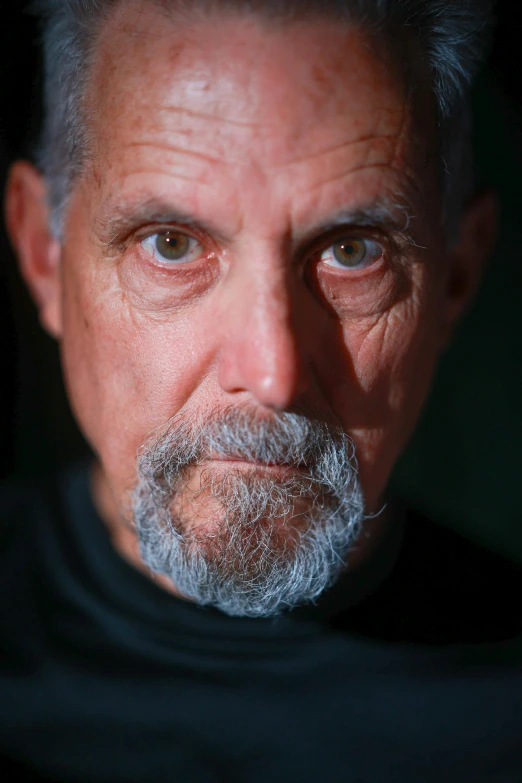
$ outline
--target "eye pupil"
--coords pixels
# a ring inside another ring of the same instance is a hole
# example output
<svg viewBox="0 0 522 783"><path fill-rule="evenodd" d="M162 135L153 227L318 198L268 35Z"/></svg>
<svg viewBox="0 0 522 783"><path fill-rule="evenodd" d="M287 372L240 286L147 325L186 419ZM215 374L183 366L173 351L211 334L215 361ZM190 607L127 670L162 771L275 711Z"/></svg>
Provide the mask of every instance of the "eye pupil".
<svg viewBox="0 0 522 783"><path fill-rule="evenodd" d="M364 241L360 240L343 240L333 245L333 252L337 261L347 267L351 267L359 265L364 259L366 252L366 247Z"/></svg>
<svg viewBox="0 0 522 783"><path fill-rule="evenodd" d="M188 252L189 246L189 238L184 234L176 232L166 232L157 236L156 241L156 248L163 257L169 260L177 260L183 257Z"/></svg>

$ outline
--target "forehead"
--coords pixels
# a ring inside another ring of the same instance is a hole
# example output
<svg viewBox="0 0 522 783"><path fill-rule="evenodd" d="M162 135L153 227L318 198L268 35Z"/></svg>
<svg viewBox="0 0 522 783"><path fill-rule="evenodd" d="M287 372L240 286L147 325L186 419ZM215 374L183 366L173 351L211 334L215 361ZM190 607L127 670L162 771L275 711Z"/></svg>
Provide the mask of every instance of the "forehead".
<svg viewBox="0 0 522 783"><path fill-rule="evenodd" d="M259 17L231 14L208 17L167 15L152 3L121 3L101 33L89 93L100 165L98 176L102 184L120 187L128 177L153 176L168 176L184 189L185 196L195 187L221 190L234 181L246 200L245 183L277 182L277 190L314 191L326 184L348 179L389 179L389 190L416 187L413 171L425 162L432 129L422 124L398 60L382 39L372 38L360 29L326 19L316 19L277 25Z"/></svg>

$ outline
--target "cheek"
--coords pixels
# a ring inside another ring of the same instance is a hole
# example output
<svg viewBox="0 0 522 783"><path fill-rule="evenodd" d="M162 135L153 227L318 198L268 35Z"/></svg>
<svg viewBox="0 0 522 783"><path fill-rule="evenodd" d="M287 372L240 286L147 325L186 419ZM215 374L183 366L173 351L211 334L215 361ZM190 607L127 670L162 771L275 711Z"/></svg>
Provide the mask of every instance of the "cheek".
<svg viewBox="0 0 522 783"><path fill-rule="evenodd" d="M355 321L347 320L343 325L344 346L351 361L353 376L349 385L337 386L335 408L345 412L342 424L353 436L356 442L363 483L370 496L377 497L384 488L393 465L411 435L429 391L439 354L441 323L440 295L426 268L419 268L409 296L376 317Z"/></svg>
<svg viewBox="0 0 522 783"><path fill-rule="evenodd" d="M137 451L151 431L164 423L181 409L204 377L210 349L201 337L209 333L192 309L175 314L152 315L134 306L118 285L117 276L101 278L84 273L66 275L64 283L64 330L62 349L65 378L74 412L85 435L109 474L132 475Z"/></svg>
<svg viewBox="0 0 522 783"><path fill-rule="evenodd" d="M394 415L404 411L406 404L425 392L440 350L440 336L443 329L442 293L440 283L431 272L428 264L418 264L412 271L408 284L400 287L401 294L386 307L375 314L340 318L345 352L350 358L352 369L353 402L366 410L365 419L381 427Z"/></svg>

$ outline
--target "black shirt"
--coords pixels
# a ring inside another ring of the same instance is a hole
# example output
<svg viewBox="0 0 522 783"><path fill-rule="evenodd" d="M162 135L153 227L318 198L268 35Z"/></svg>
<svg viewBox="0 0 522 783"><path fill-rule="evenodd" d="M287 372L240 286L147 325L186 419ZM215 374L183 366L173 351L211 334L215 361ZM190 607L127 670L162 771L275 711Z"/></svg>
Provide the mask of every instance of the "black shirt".
<svg viewBox="0 0 522 783"><path fill-rule="evenodd" d="M520 783L522 779L522 569L412 512L404 513L368 564L345 576L313 606L301 607L274 619L235 618L172 596L123 560L113 548L109 535L92 504L85 467L38 486L5 486L0 493L0 748L5 769L3 780L16 779L22 768L37 779L115 783L240 783L411 783Z"/></svg>

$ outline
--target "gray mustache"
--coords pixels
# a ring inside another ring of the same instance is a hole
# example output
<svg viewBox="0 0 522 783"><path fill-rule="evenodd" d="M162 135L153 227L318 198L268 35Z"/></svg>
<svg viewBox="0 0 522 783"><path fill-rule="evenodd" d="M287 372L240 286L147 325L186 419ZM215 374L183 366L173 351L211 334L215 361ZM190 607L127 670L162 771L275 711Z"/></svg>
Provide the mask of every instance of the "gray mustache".
<svg viewBox="0 0 522 783"><path fill-rule="evenodd" d="M254 412L230 407L212 413L205 418L199 417L176 416L159 437L152 436L139 459L140 468L158 487L171 488L180 474L187 468L217 458L237 459L260 465L287 465L305 469L313 480L330 486L336 492L350 480L357 467L354 443L342 429L293 413L283 413L263 418Z"/></svg>

